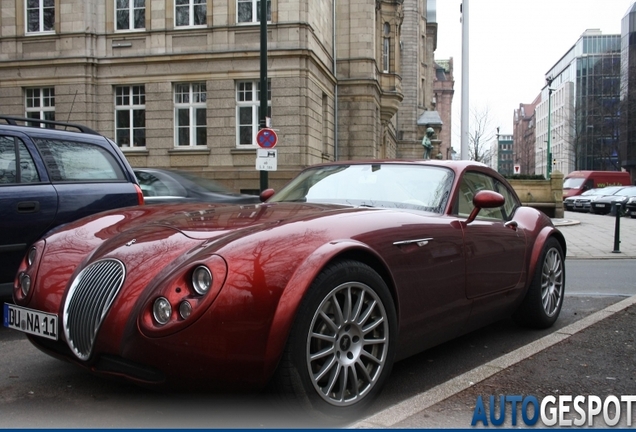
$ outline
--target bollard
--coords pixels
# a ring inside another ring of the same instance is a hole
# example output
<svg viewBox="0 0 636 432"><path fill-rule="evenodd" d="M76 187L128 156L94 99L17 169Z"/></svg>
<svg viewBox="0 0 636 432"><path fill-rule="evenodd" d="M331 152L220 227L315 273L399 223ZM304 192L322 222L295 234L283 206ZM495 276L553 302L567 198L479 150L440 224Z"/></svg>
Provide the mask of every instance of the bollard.
<svg viewBox="0 0 636 432"><path fill-rule="evenodd" d="M620 253L620 229L621 207L621 203L613 202L615 217L615 222L614 245L614 249L611 253Z"/></svg>

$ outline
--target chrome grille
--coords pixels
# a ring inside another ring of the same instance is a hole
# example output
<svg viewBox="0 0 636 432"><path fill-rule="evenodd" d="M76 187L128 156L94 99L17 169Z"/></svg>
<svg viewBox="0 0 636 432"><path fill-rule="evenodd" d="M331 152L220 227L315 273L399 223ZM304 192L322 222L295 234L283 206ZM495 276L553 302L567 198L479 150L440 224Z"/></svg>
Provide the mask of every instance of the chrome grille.
<svg viewBox="0 0 636 432"><path fill-rule="evenodd" d="M121 261L113 259L104 259L93 263L80 272L71 285L64 307L64 331L68 345L77 357L82 360L86 360L90 357L97 332L113 301L122 286L125 276L125 267Z"/></svg>

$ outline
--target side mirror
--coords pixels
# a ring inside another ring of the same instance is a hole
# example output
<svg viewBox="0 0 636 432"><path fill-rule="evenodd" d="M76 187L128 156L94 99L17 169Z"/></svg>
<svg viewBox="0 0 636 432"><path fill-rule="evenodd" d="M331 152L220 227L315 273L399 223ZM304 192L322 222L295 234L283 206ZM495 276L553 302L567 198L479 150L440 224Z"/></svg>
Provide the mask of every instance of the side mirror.
<svg viewBox="0 0 636 432"><path fill-rule="evenodd" d="M488 190L484 190L476 193L473 199L473 205L474 207L466 222L468 224L475 220L479 212L483 208L495 208L503 206L505 202L505 198L500 194L496 192Z"/></svg>
<svg viewBox="0 0 636 432"><path fill-rule="evenodd" d="M275 190L270 188L262 191L259 196L261 202L265 202L275 194Z"/></svg>

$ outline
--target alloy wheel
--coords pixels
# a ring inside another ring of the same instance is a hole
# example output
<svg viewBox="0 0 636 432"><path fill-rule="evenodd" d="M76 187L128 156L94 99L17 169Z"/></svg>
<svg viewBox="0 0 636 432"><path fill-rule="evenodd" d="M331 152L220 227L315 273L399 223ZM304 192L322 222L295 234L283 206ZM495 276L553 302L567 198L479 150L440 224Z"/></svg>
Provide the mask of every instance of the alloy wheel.
<svg viewBox="0 0 636 432"><path fill-rule="evenodd" d="M336 287L327 295L315 311L307 337L306 352L307 367L314 387L320 396L330 404L337 406L348 406L356 403L366 396L378 381L386 364L389 345L389 322L385 308L380 298L373 289L363 283L349 282Z"/></svg>

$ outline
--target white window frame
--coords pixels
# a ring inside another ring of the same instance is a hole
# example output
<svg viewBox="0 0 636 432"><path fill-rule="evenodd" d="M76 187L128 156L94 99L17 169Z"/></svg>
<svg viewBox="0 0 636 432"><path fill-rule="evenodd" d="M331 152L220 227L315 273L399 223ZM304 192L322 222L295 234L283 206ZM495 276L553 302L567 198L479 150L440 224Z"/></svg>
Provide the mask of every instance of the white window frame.
<svg viewBox="0 0 636 432"><path fill-rule="evenodd" d="M174 103L174 144L175 148L193 147L201 147L207 145L207 109L207 94L205 82L195 82L191 83L175 83L173 87ZM179 133L182 128L179 123L179 111L188 109L188 123L187 127L188 133L188 145L179 145ZM197 130L202 127L205 129L206 142L201 144L197 144ZM205 110L204 124L197 124L197 112L202 109ZM186 93L178 90L184 89L186 85L189 91Z"/></svg>
<svg viewBox="0 0 636 432"><path fill-rule="evenodd" d="M260 0L236 0L236 19L238 24L247 25L253 24L260 23L258 17L260 13ZM239 12L240 4L247 4L251 5L251 19L248 21L240 21ZM268 4L267 9L267 18L268 22L271 22L271 13L272 15L271 6L271 0L266 0Z"/></svg>
<svg viewBox="0 0 636 432"><path fill-rule="evenodd" d="M122 0L127 2L126 6L118 9L118 4L120 0L113 0L114 4L114 11L115 31L120 32L126 32L141 31L145 30L146 0ZM119 21L118 20L118 12L122 10L128 10L128 28L122 29L118 28ZM135 27L135 12L143 9L143 18L142 27ZM142 2L142 6L137 6L136 3L138 1Z"/></svg>
<svg viewBox="0 0 636 432"><path fill-rule="evenodd" d="M145 85L135 85L115 86L114 90L115 122L115 142L122 148L146 148L146 133L145 110L146 112L145 99ZM128 126L125 128L119 127L119 112L128 112ZM120 138L118 132L121 130L127 130L130 141L126 144L120 143ZM135 125L135 117L134 115L136 111L143 111L143 126ZM143 130L143 145L135 145L135 131ZM127 99L129 103L124 103Z"/></svg>
<svg viewBox="0 0 636 432"><path fill-rule="evenodd" d="M184 8L187 6L184 4L178 4L179 0L174 0L174 28L199 28L207 26L207 0L180 0L186 2L187 2L188 12L188 17L189 21L188 24L178 24L177 21L178 16L177 12L177 8ZM196 7L203 7L204 11L204 15L205 21L203 24L194 24L194 20L195 16L194 11Z"/></svg>
<svg viewBox="0 0 636 432"><path fill-rule="evenodd" d="M256 135L260 127L259 121L260 117L259 113L260 109L260 80L240 80L235 82L236 96L236 146L240 148L252 147L256 147ZM242 124L240 116L241 110L251 109L251 142L249 143L241 143L241 128L248 128L250 125L246 123ZM271 81L268 79L268 117L271 117Z"/></svg>
<svg viewBox="0 0 636 432"><path fill-rule="evenodd" d="M25 10L25 33L30 34L53 33L55 32L55 0L25 0L24 4ZM34 7L29 7L29 1L37 1L38 23L38 30L29 30L29 11L37 9ZM51 9L53 14L53 21L50 29L44 29L45 23L45 9ZM47 5L44 5L46 1Z"/></svg>
<svg viewBox="0 0 636 432"><path fill-rule="evenodd" d="M24 97L25 95L25 117L30 118L34 118L42 120L55 120L55 87L42 87L40 88L25 88ZM47 127L44 124L40 124L41 127Z"/></svg>

